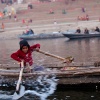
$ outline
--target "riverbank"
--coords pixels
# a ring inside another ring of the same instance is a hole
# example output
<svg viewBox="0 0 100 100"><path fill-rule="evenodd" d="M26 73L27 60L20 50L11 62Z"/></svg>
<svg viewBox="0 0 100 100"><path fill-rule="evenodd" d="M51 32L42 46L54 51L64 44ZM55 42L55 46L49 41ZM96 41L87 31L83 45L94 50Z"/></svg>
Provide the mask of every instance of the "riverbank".
<svg viewBox="0 0 100 100"><path fill-rule="evenodd" d="M79 26L81 30L83 30L87 27L89 30L94 29L95 29L96 26L100 27L100 22L96 20L92 20L94 21L81 21L77 22L65 23L58 23L55 25L56 24L51 24L37 25L24 26L20 26L8 28L5 28L4 32L0 32L0 39L15 39L16 38L17 40L18 36L19 35L23 33L23 31L25 31L30 28L34 30L34 32L38 34L43 33L47 33L45 34L52 32L56 32L60 31L63 32L61 31L71 30L69 29L73 30L77 29Z"/></svg>

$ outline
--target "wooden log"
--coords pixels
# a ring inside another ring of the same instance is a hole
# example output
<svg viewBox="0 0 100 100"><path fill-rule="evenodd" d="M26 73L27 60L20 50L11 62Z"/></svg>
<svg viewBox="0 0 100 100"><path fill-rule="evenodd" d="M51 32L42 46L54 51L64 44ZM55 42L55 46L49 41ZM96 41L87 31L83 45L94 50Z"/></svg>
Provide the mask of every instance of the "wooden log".
<svg viewBox="0 0 100 100"><path fill-rule="evenodd" d="M82 62L84 63L80 62L79 63L77 62L73 62L75 63L71 63L70 65L67 65L63 63L49 64L43 64L42 66L49 68L56 68L69 67L92 67L90 66L94 67L93 66L95 67L96 66L97 67L99 67L100 66L99 62L97 63L98 62L92 63L94 62ZM20 69L20 68L17 63L17 66L15 63L14 65L8 64L0 64L0 69ZM96 65L94 66L94 63Z"/></svg>
<svg viewBox="0 0 100 100"><path fill-rule="evenodd" d="M24 73L23 76L23 82L24 82L26 83L23 83L27 85L29 81L29 84L34 81L34 78L36 78L40 75L48 75L46 74L50 75L55 74L59 80L58 83L59 84L67 84L65 85L69 84L73 85L71 84L79 84L83 83L81 84L86 83L99 83L100 77L100 70L94 70L96 71L92 70L91 72L91 70L86 72L85 71L81 72L83 71L76 72L78 71L74 71L68 72L70 71L59 72L55 72L49 73L51 72L47 73L49 72L42 72L38 73L40 72L30 73ZM17 78L18 80L19 73L15 73L15 76L14 73L10 73L10 75L8 72L6 75L3 73L4 76L2 77L4 78L3 83L7 83L6 82L10 83L11 81L11 84L15 82L16 80ZM7 74L8 74L9 77L7 77ZM13 76L14 74L14 78Z"/></svg>
<svg viewBox="0 0 100 100"><path fill-rule="evenodd" d="M12 69L19 69L21 68L17 65L13 64L14 65L10 64L0 64L0 69L9 69L7 70Z"/></svg>
<svg viewBox="0 0 100 100"><path fill-rule="evenodd" d="M13 73L11 72L16 73L20 72L20 70L14 70L10 69L12 70L0 69L0 72L6 72Z"/></svg>
<svg viewBox="0 0 100 100"><path fill-rule="evenodd" d="M54 74L58 76L56 77L71 77L83 75L83 76L88 75L94 75L98 74L99 75L98 73L100 73L100 69L98 68L92 68L88 69L84 68L86 69L77 69L73 70L59 71L60 70L52 71L42 71L44 72L40 71L39 73L39 71L32 73L23 73L23 77L25 78L26 77L30 77L42 75L50 75ZM0 72L1 77L2 76L9 77L18 77L19 73L11 72L13 73L9 72L11 73Z"/></svg>

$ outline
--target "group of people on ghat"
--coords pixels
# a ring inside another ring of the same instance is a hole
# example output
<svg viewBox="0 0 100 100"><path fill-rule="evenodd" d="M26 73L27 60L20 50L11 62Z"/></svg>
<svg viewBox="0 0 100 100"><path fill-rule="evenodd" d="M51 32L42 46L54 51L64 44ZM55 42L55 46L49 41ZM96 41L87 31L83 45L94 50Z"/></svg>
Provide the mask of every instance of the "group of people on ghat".
<svg viewBox="0 0 100 100"><path fill-rule="evenodd" d="M88 28L85 28L83 33L85 34L89 34L89 32ZM99 32L100 34L100 30L99 27L97 27L93 30L96 32ZM81 33L82 32L80 28L77 28L76 32L74 33Z"/></svg>
<svg viewBox="0 0 100 100"><path fill-rule="evenodd" d="M88 14L84 16L77 16L79 17L76 19L81 20L83 21L86 20L88 21L89 19L89 15Z"/></svg>

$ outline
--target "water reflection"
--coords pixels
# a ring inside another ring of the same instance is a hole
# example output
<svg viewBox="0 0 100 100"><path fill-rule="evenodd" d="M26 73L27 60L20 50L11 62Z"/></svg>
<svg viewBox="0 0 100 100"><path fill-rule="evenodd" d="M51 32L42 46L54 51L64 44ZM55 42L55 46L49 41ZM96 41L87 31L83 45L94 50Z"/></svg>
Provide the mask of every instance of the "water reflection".
<svg viewBox="0 0 100 100"><path fill-rule="evenodd" d="M30 45L37 43L40 43L41 45L41 50L46 51L44 52L48 52L52 54L58 55L65 58L69 56L73 56L75 58L75 62L87 62L98 61L100 57L100 51L99 53L100 45L100 39L98 38L93 38L81 39L69 40L69 41L64 38L59 38L61 39L56 39L34 40L28 41ZM7 40L3 41L5 40L0 41L0 47L1 45L0 52L1 50L0 55L0 63L12 63L12 65L15 61L10 58L11 53L17 51L19 48L19 41L21 41L16 39L14 40ZM44 55L36 52L33 53L35 64L36 63L41 64L45 63L49 63L62 62L54 58L47 56Z"/></svg>
<svg viewBox="0 0 100 100"><path fill-rule="evenodd" d="M66 43L73 44L74 46L75 54L77 51L77 53L79 57L78 59L81 58L79 59L84 62L88 61L86 62L91 61L89 62L94 61L98 61L100 56L99 50L100 48L100 39L98 38L87 38L85 39L77 39L66 41ZM77 58L77 55L76 56Z"/></svg>
<svg viewBox="0 0 100 100"><path fill-rule="evenodd" d="M55 94L48 98L51 100L100 100L100 95L99 97L100 91L95 92L97 91L58 91L56 92L55 93Z"/></svg>

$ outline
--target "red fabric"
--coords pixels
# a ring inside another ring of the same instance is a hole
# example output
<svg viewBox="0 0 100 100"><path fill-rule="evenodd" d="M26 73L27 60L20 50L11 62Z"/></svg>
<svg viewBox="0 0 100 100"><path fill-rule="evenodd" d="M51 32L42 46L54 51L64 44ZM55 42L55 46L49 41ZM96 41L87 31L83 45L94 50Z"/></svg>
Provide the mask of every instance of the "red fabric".
<svg viewBox="0 0 100 100"><path fill-rule="evenodd" d="M24 51L19 50L16 52L12 54L11 53L11 58L12 58L17 61L20 62L22 61L20 60L24 60L26 66L26 63L29 63L30 66L33 64L32 53L33 52L35 48L39 47L40 49L40 44L36 44L32 46L31 46L28 51L27 53L22 52Z"/></svg>

